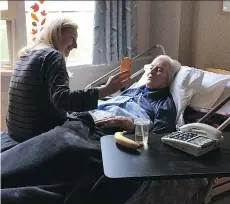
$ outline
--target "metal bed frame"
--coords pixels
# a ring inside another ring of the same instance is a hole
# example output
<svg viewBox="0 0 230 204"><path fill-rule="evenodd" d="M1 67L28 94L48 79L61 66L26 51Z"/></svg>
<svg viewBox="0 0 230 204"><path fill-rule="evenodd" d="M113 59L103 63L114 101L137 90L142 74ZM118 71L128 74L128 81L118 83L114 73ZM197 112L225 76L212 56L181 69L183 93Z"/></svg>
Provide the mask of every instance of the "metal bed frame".
<svg viewBox="0 0 230 204"><path fill-rule="evenodd" d="M111 75L120 70L120 66L117 67L111 71L94 81L85 87L85 91L86 90L95 86L96 85L98 85L98 83L107 77ZM133 58L132 57L132 61L133 61L142 56L143 56L151 51L156 48L161 48L162 53L165 55L166 55L165 49L162 45L158 44L155 45L147 50L139 54ZM144 68L142 68L142 69L138 71L131 76L131 79L133 79L139 75L144 72Z"/></svg>

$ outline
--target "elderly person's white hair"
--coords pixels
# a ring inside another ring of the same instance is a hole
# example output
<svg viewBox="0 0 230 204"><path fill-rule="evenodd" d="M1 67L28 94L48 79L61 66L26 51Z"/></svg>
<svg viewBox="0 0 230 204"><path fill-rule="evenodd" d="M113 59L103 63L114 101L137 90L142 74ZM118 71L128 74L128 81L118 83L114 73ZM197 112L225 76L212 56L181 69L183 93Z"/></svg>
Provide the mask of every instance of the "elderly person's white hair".
<svg viewBox="0 0 230 204"><path fill-rule="evenodd" d="M173 60L172 58L167 55L160 55L158 56L153 60L151 64L144 67L144 68L146 72L149 68L154 67L159 59L164 59L162 60L168 61L170 66L168 70L169 72L169 83L171 84L174 79L176 75L179 71L181 69L181 65L177 60Z"/></svg>

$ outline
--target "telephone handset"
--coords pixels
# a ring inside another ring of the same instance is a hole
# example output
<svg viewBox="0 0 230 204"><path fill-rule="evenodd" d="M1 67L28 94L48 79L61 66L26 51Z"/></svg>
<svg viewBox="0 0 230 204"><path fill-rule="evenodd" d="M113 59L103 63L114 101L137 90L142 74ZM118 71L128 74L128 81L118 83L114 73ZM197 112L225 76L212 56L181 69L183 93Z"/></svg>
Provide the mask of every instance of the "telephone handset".
<svg viewBox="0 0 230 204"><path fill-rule="evenodd" d="M212 139L216 139L216 140L221 138L222 132L217 129L214 127L206 124L200 123L190 123L192 124L187 124L185 125L180 127L179 129L182 131L191 132L195 132L205 137L212 138Z"/></svg>
<svg viewBox="0 0 230 204"><path fill-rule="evenodd" d="M191 123L180 127L177 131L166 135L161 138L162 142L169 145L195 156L200 156L216 148L220 145L223 140L222 132L215 128L209 125L201 123Z"/></svg>

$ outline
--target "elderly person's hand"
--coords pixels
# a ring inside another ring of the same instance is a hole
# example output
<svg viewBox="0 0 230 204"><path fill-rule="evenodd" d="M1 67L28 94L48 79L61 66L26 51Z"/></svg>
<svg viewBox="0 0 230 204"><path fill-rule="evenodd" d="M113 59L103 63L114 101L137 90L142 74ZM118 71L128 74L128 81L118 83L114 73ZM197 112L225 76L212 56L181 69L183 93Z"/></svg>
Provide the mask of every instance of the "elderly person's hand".
<svg viewBox="0 0 230 204"><path fill-rule="evenodd" d="M96 126L97 126L102 129L113 128L117 128L124 129L122 130L129 132L127 133L132 133L134 131L134 127L135 127L133 122L130 118L122 116L111 116L113 117L108 117L101 119L97 121L95 121Z"/></svg>

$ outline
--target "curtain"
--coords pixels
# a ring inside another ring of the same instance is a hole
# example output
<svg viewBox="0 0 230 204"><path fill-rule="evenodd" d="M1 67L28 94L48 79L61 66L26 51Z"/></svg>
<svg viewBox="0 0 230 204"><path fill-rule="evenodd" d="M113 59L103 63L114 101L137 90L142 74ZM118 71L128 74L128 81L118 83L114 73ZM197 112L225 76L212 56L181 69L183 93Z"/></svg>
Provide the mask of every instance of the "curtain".
<svg viewBox="0 0 230 204"><path fill-rule="evenodd" d="M136 1L119 0L121 1L96 1L95 5L94 28L94 35L93 58L93 64L110 64L119 62L121 57L125 56L132 57L136 55Z"/></svg>

